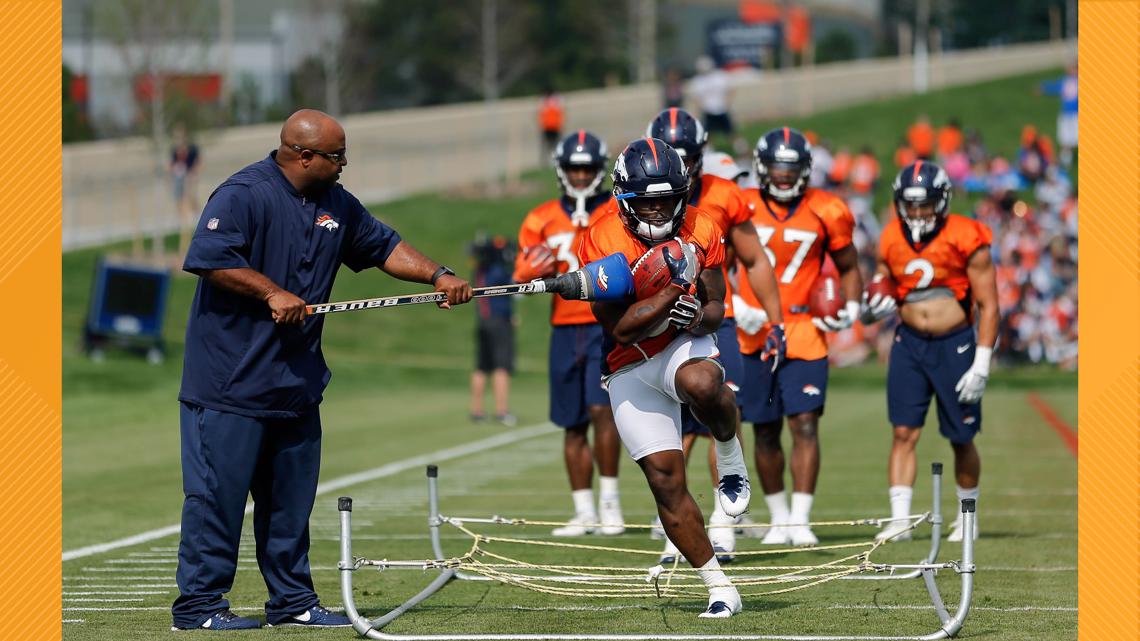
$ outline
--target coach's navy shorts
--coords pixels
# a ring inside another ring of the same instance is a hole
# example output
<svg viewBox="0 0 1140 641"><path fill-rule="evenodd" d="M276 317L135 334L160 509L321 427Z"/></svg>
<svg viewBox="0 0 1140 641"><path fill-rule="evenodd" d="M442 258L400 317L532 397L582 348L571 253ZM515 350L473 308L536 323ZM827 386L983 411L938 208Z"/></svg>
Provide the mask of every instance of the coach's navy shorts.
<svg viewBox="0 0 1140 641"><path fill-rule="evenodd" d="M964 405L958 402L955 387L960 378L971 366L974 360L976 341L972 327L966 326L939 336L921 333L905 325L901 325L896 332L889 359L887 387L888 420L895 426L923 427L932 396L937 397L937 410L940 432L954 444L969 443L981 429L981 404Z"/></svg>
<svg viewBox="0 0 1140 641"><path fill-rule="evenodd" d="M735 392L738 406L743 404L743 395L742 390L744 378L744 370L736 331L737 325L733 318L725 318L715 334L716 345L720 353L716 360L722 365L725 376L725 381ZM694 418L686 403L682 408L682 434L688 434L693 433L704 436L711 435L710 430Z"/></svg>
<svg viewBox="0 0 1140 641"><path fill-rule="evenodd" d="M580 426L589 422L588 407L592 405L609 405L609 394L601 387L602 365L602 329L600 325L592 323L575 325L553 326L549 353L550 419L554 424L564 428Z"/></svg>
<svg viewBox="0 0 1140 641"><path fill-rule="evenodd" d="M761 352L743 355L744 369L748 385L745 390L745 401L742 406L742 417L744 421L755 423L769 423L777 421L783 417L816 411L822 413L826 397L828 374L828 361L826 357L813 360L790 359L781 364L773 375L769 361L761 361Z"/></svg>

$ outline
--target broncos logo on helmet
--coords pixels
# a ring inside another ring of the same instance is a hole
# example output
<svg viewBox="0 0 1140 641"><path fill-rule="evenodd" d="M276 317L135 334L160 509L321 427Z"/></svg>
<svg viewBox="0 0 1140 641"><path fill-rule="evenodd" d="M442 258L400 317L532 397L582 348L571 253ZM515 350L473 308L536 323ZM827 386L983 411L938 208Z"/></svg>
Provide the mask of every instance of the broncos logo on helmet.
<svg viewBox="0 0 1140 641"><path fill-rule="evenodd" d="M946 172L938 164L920 160L903 168L894 180L892 187L897 214L904 225L910 232L911 242L916 243L928 241L936 235L945 221L952 193L952 185Z"/></svg>
<svg viewBox="0 0 1140 641"><path fill-rule="evenodd" d="M617 158L612 176L613 192L618 204L618 212L627 229L645 243L655 245L674 237L680 230L685 218L689 188L689 175L683 161L676 150L660 139L647 137L630 143Z"/></svg>
<svg viewBox="0 0 1140 641"><path fill-rule="evenodd" d="M794 128L780 127L771 130L760 137L754 150L754 167L761 192L765 192L777 201L786 202L794 200L802 196L807 187L811 175L812 159L811 145L803 134Z"/></svg>
<svg viewBox="0 0 1140 641"><path fill-rule="evenodd" d="M702 173L704 152L709 134L700 121L684 109L674 107L662 111L648 124L646 137L663 140L675 149L685 163L690 175L690 180L698 180Z"/></svg>
<svg viewBox="0 0 1140 641"><path fill-rule="evenodd" d="M605 143L590 131L580 130L563 139L555 148L552 154L559 183L564 194L571 198L587 198L604 192L603 183L605 176L605 167L608 163L608 153ZM594 169L594 175L586 185L575 187L576 183L581 185L581 181L572 180L567 172L573 167L582 167Z"/></svg>

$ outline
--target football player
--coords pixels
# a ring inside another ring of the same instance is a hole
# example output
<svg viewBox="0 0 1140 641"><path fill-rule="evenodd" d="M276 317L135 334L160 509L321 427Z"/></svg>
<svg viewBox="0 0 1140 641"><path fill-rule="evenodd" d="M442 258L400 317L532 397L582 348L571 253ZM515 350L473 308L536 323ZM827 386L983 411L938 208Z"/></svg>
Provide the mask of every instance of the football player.
<svg viewBox="0 0 1140 641"><path fill-rule="evenodd" d="M663 140L675 149L684 162L690 180L688 203L711 215L726 245L727 258L722 269L726 283L724 320L714 335L720 355L717 359L724 370L726 384L736 392L738 405L743 398L739 393L744 377L733 311L731 281L736 279L735 272L730 279L726 268L738 261L745 267L752 291L761 293L759 297L775 331L775 338L781 341L783 331L778 288L771 263L766 260L751 220L755 208L745 200L742 190L733 182L704 172L705 151L708 135L700 121L682 108L669 108L659 113L648 125L646 136ZM709 518L710 527L709 534L721 562L731 561L735 543L734 519L715 507ZM686 461L698 436L712 438L709 429L698 422L686 408L683 412L683 442ZM714 448L709 449L709 463L714 487L719 479L716 467ZM671 562L671 555L677 553L668 539L663 562Z"/></svg>
<svg viewBox="0 0 1140 641"><path fill-rule="evenodd" d="M889 355L887 396L889 420L893 426L893 442L888 463L889 500L893 519L909 516L916 471L915 450L932 397L936 398L940 433L950 441L954 454L958 499L977 499L981 460L973 440L981 428L981 405L999 325L998 291L990 251L992 232L986 225L967 217L948 213L952 185L945 171L936 164L919 160L903 168L892 184L897 217L886 225L880 238L878 265L874 279L891 278L896 284L897 299L879 292L866 298L862 321L869 324L897 312L901 320ZM907 521L891 521L877 536L883 541L911 538ZM949 541L962 541L961 513L951 527Z"/></svg>
<svg viewBox="0 0 1140 641"><path fill-rule="evenodd" d="M666 260L672 280L659 292L639 300L593 303L594 313L606 331L605 379L621 440L644 473L653 493L664 530L709 588L709 605L702 617L729 617L741 610L740 595L721 569L703 525L702 513L687 488L681 438L681 403L687 403L696 417L713 432L720 477L716 494L724 512L733 518L747 511L751 486L737 433L735 393L724 382L723 368L715 359L719 352L712 336L724 319L723 234L710 215L688 204L689 175L678 153L661 139L645 138L630 143L617 158L613 174L615 203L589 226L579 250L579 261L585 263L620 252L632 263L654 247L676 237L685 249L683 257ZM769 358L775 357L776 347L770 344Z"/></svg>
<svg viewBox="0 0 1140 641"><path fill-rule="evenodd" d="M549 350L550 420L564 430L564 455L575 513L566 526L554 529L555 536L580 536L593 533L608 535L621 534L624 530L618 487L619 440L607 394L601 385L602 332L587 302L553 296L550 322L553 326ZM587 224L612 197L604 185L608 157L605 143L588 131L580 130L563 139L554 149L553 160L562 197L539 205L525 216L519 232L520 251L517 257L514 278L519 283L576 270L580 267L576 252ZM592 478L595 461L599 472L599 504L595 510ZM592 454L587 433L590 424L594 424L594 449Z"/></svg>
<svg viewBox="0 0 1140 641"><path fill-rule="evenodd" d="M862 284L852 237L855 221L846 204L834 194L808 186L812 168L811 145L798 130L781 126L761 136L754 151L754 166L759 188L746 190L745 195L754 206L753 222L768 259L774 264L786 328L787 357L775 372L760 360L760 352L770 330L760 324L764 311L757 309L757 299L747 280L740 283L740 293L734 301L746 378L743 418L754 424L756 464L773 525L763 540L765 544L807 546L819 543L808 524L820 465L819 423L825 404L828 374L828 349L825 333L849 328L859 315ZM848 302L834 317L812 318L808 305L813 287L829 255L839 272L840 290ZM790 509L784 490L785 459L780 438L785 416L792 436L791 471L793 486Z"/></svg>

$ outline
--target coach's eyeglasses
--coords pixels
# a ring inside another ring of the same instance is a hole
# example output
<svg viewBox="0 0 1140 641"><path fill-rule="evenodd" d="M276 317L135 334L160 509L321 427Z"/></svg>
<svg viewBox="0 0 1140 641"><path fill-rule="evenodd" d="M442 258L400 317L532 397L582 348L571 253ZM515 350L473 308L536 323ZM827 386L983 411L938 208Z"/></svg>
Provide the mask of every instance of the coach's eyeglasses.
<svg viewBox="0 0 1140 641"><path fill-rule="evenodd" d="M293 144L289 146L299 153L304 151L308 151L314 154L321 156L338 165L346 162L346 151L336 152L327 152L315 149L304 147Z"/></svg>

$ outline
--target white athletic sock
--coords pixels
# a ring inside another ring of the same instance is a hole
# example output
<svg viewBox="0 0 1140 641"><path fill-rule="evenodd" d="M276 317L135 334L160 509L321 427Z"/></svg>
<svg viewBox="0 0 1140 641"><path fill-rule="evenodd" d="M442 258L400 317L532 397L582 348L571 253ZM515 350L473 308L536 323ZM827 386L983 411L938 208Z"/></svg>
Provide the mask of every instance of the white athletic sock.
<svg viewBox="0 0 1140 641"><path fill-rule="evenodd" d="M743 455L739 440L735 437L723 442L713 439L715 446L716 460L719 473L723 476L724 474L742 470L746 471L746 466L744 462Z"/></svg>
<svg viewBox="0 0 1140 641"><path fill-rule="evenodd" d="M765 500L769 508L771 523L773 524L788 523L790 516L787 497L783 491L765 495Z"/></svg>
<svg viewBox="0 0 1140 641"><path fill-rule="evenodd" d="M904 485L894 485L889 488L889 499L892 519L903 518L910 514L913 491L912 487ZM901 524L901 521L893 521L892 524Z"/></svg>
<svg viewBox="0 0 1140 641"><path fill-rule="evenodd" d="M813 494L798 492L793 492L791 500L791 509L790 522L797 524L804 524L809 522L813 499Z"/></svg>
<svg viewBox="0 0 1140 641"><path fill-rule="evenodd" d="M589 488L572 491L572 498L574 503L576 515L581 516L592 515L596 513L594 505L593 490Z"/></svg>
<svg viewBox="0 0 1140 641"><path fill-rule="evenodd" d="M599 476L599 497L601 501L612 500L618 498L619 494L618 477Z"/></svg>
<svg viewBox="0 0 1140 641"><path fill-rule="evenodd" d="M956 511L960 513L960 501L967 499L972 499L977 500L979 496L979 487L971 488L967 489L960 486L956 486L957 497L959 501L959 505Z"/></svg>
<svg viewBox="0 0 1140 641"><path fill-rule="evenodd" d="M699 575L706 586L710 591L716 588L726 588L732 585L725 574L722 570L715 554L702 566L697 569Z"/></svg>

